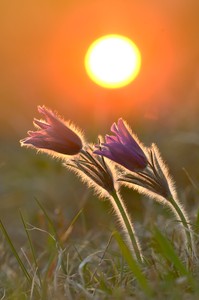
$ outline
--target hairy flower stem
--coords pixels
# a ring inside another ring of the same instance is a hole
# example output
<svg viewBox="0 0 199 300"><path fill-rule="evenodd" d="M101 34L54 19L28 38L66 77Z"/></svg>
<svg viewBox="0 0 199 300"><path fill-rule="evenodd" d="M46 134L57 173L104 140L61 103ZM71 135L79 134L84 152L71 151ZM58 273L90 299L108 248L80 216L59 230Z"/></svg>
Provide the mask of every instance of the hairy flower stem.
<svg viewBox="0 0 199 300"><path fill-rule="evenodd" d="M186 240L187 246L187 250L190 251L190 256L192 259L195 255L195 250L194 241L190 230L191 230L189 225L189 221L186 216L182 209L175 200L174 198L170 197L168 200L170 204L171 204L183 226L185 231Z"/></svg>
<svg viewBox="0 0 199 300"><path fill-rule="evenodd" d="M132 223L126 209L124 204L122 200L118 195L116 191L113 191L111 194L111 201L116 214L117 215L119 219L123 229L126 235L130 248L134 250L135 256L138 262L142 263L143 262L143 258L141 252L141 250L138 243L133 227Z"/></svg>

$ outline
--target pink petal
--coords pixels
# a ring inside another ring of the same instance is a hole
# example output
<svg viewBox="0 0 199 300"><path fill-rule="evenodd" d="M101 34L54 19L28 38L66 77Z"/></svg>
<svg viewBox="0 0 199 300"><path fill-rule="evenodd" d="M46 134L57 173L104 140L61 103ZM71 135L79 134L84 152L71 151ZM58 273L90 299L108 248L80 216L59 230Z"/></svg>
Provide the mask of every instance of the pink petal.
<svg viewBox="0 0 199 300"><path fill-rule="evenodd" d="M50 125L43 121L42 120L34 119L33 123L35 124L33 125L36 125L43 129L47 129L51 126Z"/></svg>

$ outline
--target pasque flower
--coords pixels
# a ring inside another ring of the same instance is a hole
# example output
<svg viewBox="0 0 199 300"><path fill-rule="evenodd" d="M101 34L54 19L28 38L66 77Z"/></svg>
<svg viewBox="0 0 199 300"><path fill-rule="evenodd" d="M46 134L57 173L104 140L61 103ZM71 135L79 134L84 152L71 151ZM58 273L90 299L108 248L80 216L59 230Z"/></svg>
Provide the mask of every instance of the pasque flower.
<svg viewBox="0 0 199 300"><path fill-rule="evenodd" d="M93 152L96 154L101 155L106 157L130 170L130 171L141 170L145 169L147 165L147 158L144 152L141 147L137 137L132 134L124 122L122 118L120 118L117 124L115 123L112 125L111 130L115 135L105 135L105 143L103 143L99 146L96 147L99 148Z"/></svg>
<svg viewBox="0 0 199 300"><path fill-rule="evenodd" d="M66 161L65 166L74 171L80 176L83 181L88 183L88 185L94 187L95 191L102 197L108 197L113 207L114 212L117 217L122 228L128 244L130 249L132 250L136 258L139 262L143 261L141 250L131 219L128 213L124 203L121 197L118 192L118 184L116 184L117 175L112 164L106 162L103 156L97 155L93 153L93 145L88 145L81 150L80 154L73 158L70 158ZM104 190L106 192L104 195Z"/></svg>
<svg viewBox="0 0 199 300"><path fill-rule="evenodd" d="M63 154L73 156L69 159L65 159L65 165L77 173L85 181L90 185L93 186L100 196L105 196L109 198L113 206L115 213L119 220L130 247L133 251L138 261L142 263L143 259L140 247L129 216L124 204L121 198L118 194L116 180L113 178L117 175L114 172L114 168L111 164L106 162L103 156L100 156L93 153L93 147L90 145L85 145L80 137L73 128L67 124L54 113L50 110L43 106L39 106L38 111L43 114L46 120L46 121L34 119L34 125L39 129L36 131L28 131L29 136L21 141L21 146L30 146L46 152L51 151L55 154ZM139 146L134 145L138 153ZM138 162L136 166L137 168ZM99 149L100 151L100 144ZM141 156L141 149L140 154Z"/></svg>
<svg viewBox="0 0 199 300"><path fill-rule="evenodd" d="M39 129L36 131L28 131L29 136L24 139L20 141L22 146L31 146L38 149L46 151L51 150L57 153L68 155L74 155L80 152L82 148L82 141L80 137L73 128L49 109L44 106L38 106L38 111L45 117L45 121L41 120L34 119L34 125Z"/></svg>
<svg viewBox="0 0 199 300"><path fill-rule="evenodd" d="M103 147L97 146L99 148L93 152L106 157L126 168L125 169L117 180L128 186L135 188L141 193L147 194L171 209L184 229L184 235L188 253L190 253L192 258L195 254L195 245L191 230L190 223L185 211L178 199L174 184L167 167L161 157L158 148L154 144L149 148L145 148L132 133L128 129L122 119L119 119L117 126L114 122L110 130L116 135L112 136L106 135L105 140L106 142L101 145Z"/></svg>

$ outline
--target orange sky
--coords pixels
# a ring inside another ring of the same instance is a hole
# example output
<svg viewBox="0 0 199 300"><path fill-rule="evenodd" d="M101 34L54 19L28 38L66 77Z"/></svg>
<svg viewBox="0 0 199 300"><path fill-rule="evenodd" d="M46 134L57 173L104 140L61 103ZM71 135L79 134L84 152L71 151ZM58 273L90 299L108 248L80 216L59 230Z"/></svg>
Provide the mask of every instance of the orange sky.
<svg viewBox="0 0 199 300"><path fill-rule="evenodd" d="M164 87L169 77L171 77L175 70L175 63L174 59L176 50L171 25L155 6L143 5L132 5L133 1L113 1L100 0L83 2L79 5L72 8L63 15L50 39L45 51L46 57L44 63L43 73L46 83L50 83L51 87L55 89L61 96L68 95L70 99L75 99L79 105L84 105L95 106L95 102L112 110L129 109L132 105L137 106L146 101L154 94ZM142 68L140 74L136 80L127 87L116 90L108 90L97 86L90 80L85 72L84 65L84 56L89 45L97 38L110 33L116 33L125 35L131 38L138 46L142 54Z"/></svg>
<svg viewBox="0 0 199 300"><path fill-rule="evenodd" d="M109 119L118 116L131 117L135 116L151 120L159 120L163 114L168 114L173 104L182 101L188 106L196 100L199 89L199 73L196 63L199 57L199 44L198 40L199 22L198 14L199 4L197 0L188 2L177 0L173 3L166 1L99 0L59 1L13 1L9 2L4 0L0 5L0 33L1 37L0 58L0 82L1 104L0 122L7 123L14 130L22 131L28 119L34 115L38 104L44 104L58 110L61 114L83 124L89 120L97 124L101 122L110 123ZM84 56L88 46L92 41L101 36L110 33L122 34L131 38L138 46L142 55L142 66L140 74L129 86L115 90L108 90L96 85L87 76L84 67Z"/></svg>

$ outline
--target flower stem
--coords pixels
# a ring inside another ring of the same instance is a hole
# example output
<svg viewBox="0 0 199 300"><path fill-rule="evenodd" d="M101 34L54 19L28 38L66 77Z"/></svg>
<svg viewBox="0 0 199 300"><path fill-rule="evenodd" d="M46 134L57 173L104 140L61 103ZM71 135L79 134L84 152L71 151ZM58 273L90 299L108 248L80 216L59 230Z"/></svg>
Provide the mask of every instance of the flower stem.
<svg viewBox="0 0 199 300"><path fill-rule="evenodd" d="M132 223L126 209L124 204L122 200L119 196L116 191L115 191L111 193L111 199L114 210L119 219L123 229L125 233L129 244L131 249L133 248L135 255L136 258L139 263L143 262L143 258L141 252L141 250L139 246Z"/></svg>
<svg viewBox="0 0 199 300"><path fill-rule="evenodd" d="M171 204L180 220L183 226L184 227L187 245L187 248L190 252L191 250L191 256L192 258L195 254L195 248L193 239L192 235L190 231L191 230L189 225L189 221L186 216L183 210L177 202L173 197L170 197L168 200L170 204Z"/></svg>

